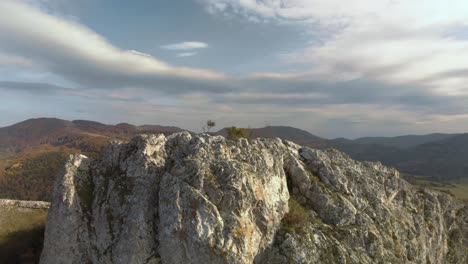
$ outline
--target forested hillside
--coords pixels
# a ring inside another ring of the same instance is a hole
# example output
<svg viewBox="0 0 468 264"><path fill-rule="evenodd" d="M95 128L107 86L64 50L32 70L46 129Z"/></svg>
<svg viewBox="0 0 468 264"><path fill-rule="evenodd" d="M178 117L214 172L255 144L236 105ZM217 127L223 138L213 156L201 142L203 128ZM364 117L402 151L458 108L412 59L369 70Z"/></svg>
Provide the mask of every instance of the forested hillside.
<svg viewBox="0 0 468 264"><path fill-rule="evenodd" d="M38 118L24 121L8 127L0 128L0 198L50 201L54 178L61 170L66 160L70 154L81 153L91 157L99 155L103 148L113 140L125 141L138 134L151 133L163 133L168 134L182 130L175 127L153 126L148 125L142 126L135 126L127 124L107 125L96 122L79 120L75 122L52 118Z"/></svg>

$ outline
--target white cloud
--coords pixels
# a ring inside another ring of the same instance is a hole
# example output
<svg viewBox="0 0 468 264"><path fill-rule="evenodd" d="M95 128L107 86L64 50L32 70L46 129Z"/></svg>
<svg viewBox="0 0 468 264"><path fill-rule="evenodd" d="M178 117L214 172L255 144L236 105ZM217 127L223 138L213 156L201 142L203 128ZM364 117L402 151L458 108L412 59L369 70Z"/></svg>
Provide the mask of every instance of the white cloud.
<svg viewBox="0 0 468 264"><path fill-rule="evenodd" d="M194 56L198 53L196 52L188 52L184 53L180 53L176 55L179 57L187 57Z"/></svg>
<svg viewBox="0 0 468 264"><path fill-rule="evenodd" d="M226 78L224 74L214 71L203 69L173 66L149 55L135 51L125 51L114 46L101 36L84 26L75 22L55 17L32 6L16 0L1 0L0 5L1 14L0 19L0 52L15 57L23 57L42 67L48 71L63 77L80 85L86 85L114 87L120 85L129 85L162 88L173 91L174 87L168 87L170 82L195 82L218 81ZM164 85L154 86L161 80Z"/></svg>
<svg viewBox="0 0 468 264"><path fill-rule="evenodd" d="M172 44L161 46L162 48L170 50L191 50L196 49L207 48L208 46L208 44L202 42L198 42L192 41L190 42L184 42Z"/></svg>
<svg viewBox="0 0 468 264"><path fill-rule="evenodd" d="M234 78L213 70L174 66L140 51L119 49L103 37L77 22L58 17L13 0L0 0L0 54L0 64L24 65L29 63L41 70L39 81L35 75L14 83L9 71L0 71L10 82L0 83L2 93L20 91L55 96L48 102L60 102L61 96L76 98L79 93L83 105L90 105L91 99L98 105L105 99L110 104L119 103L115 110L111 107L103 115L105 119L114 111L129 118L144 118L151 123L155 111L167 111L165 118L195 125L210 115L219 120L226 120L226 125L263 125L263 121L272 121L276 124L288 124L315 130L324 128L324 134L341 133L347 129L327 129L327 120L340 119L359 124L355 133L362 135L373 129L378 134L395 129L397 134L404 130L390 124L401 122L408 130L425 121L424 131L432 130L442 124L450 124L459 129L468 111L468 96L463 96L468 62L467 40L456 36L457 32L467 27L465 2L405 1L381 1L359 0L349 5L337 0L321 1L314 0L270 1L227 0L205 1L214 12L228 12L257 22L278 20L299 23L308 31L319 30L327 34L313 34L325 37L285 56L284 62L309 65L309 70L301 72L254 72L248 77ZM208 45L201 42L184 42L165 46L181 56L187 56ZM38 103L36 96L26 102L18 95L15 100L23 105ZM171 102L171 107L162 109L153 105ZM64 110L59 103L52 113ZM2 105L13 100L3 99ZM437 121L430 127L430 121ZM167 92L162 97L160 91Z"/></svg>
<svg viewBox="0 0 468 264"><path fill-rule="evenodd" d="M435 0L356 0L351 3L339 0L200 0L211 12L230 13L245 17L255 16L262 19L276 20L303 24L311 34L317 36L317 31L327 33L323 39L301 50L293 51L285 57L285 62L310 65L310 70L301 74L275 73L261 73L262 77L289 78L306 77L327 80L347 80L361 78L366 78L399 84L417 83L442 94L460 95L467 94L468 68L468 39L457 36L461 32L468 32L468 2L461 0L449 0L445 1Z"/></svg>

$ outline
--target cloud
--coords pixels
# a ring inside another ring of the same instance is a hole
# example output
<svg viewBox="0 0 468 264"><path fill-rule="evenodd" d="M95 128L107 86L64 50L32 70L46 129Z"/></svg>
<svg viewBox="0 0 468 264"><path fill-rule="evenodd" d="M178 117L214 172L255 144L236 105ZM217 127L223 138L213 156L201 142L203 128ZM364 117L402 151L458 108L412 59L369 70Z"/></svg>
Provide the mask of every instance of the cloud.
<svg viewBox="0 0 468 264"><path fill-rule="evenodd" d="M0 53L0 65L9 65L24 66L22 67L28 66L32 66L33 63L29 60L25 58L24 57L11 55L3 54Z"/></svg>
<svg viewBox="0 0 468 264"><path fill-rule="evenodd" d="M196 49L207 48L208 46L208 44L201 42L195 42L191 41L193 42L184 42L172 44L161 46L162 48L170 50L191 50Z"/></svg>
<svg viewBox="0 0 468 264"><path fill-rule="evenodd" d="M2 14L0 18L0 52L27 58L48 71L76 84L76 87L112 88L127 87L143 87L150 88L160 91L177 93L182 91L206 89L210 91L216 90L216 82L223 80L227 77L222 73L210 70L185 67L176 67L142 52L122 50L114 46L101 36L80 24L55 17L19 1L11 0L1 0L0 7Z"/></svg>
<svg viewBox="0 0 468 264"><path fill-rule="evenodd" d="M56 85L44 83L22 82L0 81L0 89L11 90L16 90L29 92L35 94L54 94L58 92L61 92L69 90L71 90L57 85Z"/></svg>
<svg viewBox="0 0 468 264"><path fill-rule="evenodd" d="M36 96L50 96L55 97L59 96L66 97L77 97L77 98L117 102L115 101L132 102L141 102L145 101L145 91L140 89L116 89L111 91L99 89L76 89L48 83L34 82L6 81L0 81L0 90L11 92L19 92L23 94L28 94Z"/></svg>
<svg viewBox="0 0 468 264"><path fill-rule="evenodd" d="M456 72L466 72L468 68L468 40L466 36L468 29L468 2L459 0L440 1L436 0L417 0L413 1L399 0L386 1L358 0L346 5L340 0L248 0L244 1L230 0L199 0L212 13L230 13L244 18L254 16L264 20L301 24L310 36L311 44L299 50L293 51L283 57L285 63L308 65L310 69L300 74L270 73L259 73L262 77L287 78L307 77L311 79L330 80L348 80L366 78L396 84L406 84L415 83L425 89L429 89L445 95L449 94L455 96L468 94L466 86L468 75L460 74L452 75L443 73Z"/></svg>
<svg viewBox="0 0 468 264"><path fill-rule="evenodd" d="M198 53L196 52L188 52L184 53L180 53L176 55L179 57L187 57L194 56Z"/></svg>
<svg viewBox="0 0 468 264"><path fill-rule="evenodd" d="M343 136L344 131L349 135L399 133L419 127L429 130L443 124L460 128L468 122L459 121L468 115L468 97L465 86L468 66L468 39L462 35L467 23L465 3L452 1L453 10L445 8L445 2L425 1L381 1L359 0L351 5L344 5L338 0L321 1L313 0L215 1L201 0L212 13L229 13L259 23L263 21L298 24L311 39L300 49L291 51L282 57L284 65L307 70L291 72L265 72L261 69L246 76L235 77L213 70L172 65L142 51L123 50L75 20L71 21L15 0L0 0L0 55L0 89L11 98L0 98L0 105L14 105L18 112L23 105L33 101L36 110L41 102L35 97L41 93L43 101L52 104L44 114L57 113L73 103L75 108L102 109L103 122L107 116L124 121L158 122L169 124L175 119L184 127L196 129L201 119L212 118L225 121L224 125L262 125L267 122L301 127L327 135ZM164 46L179 56L195 55L197 50L209 46L201 42L184 42ZM17 73L12 66L33 67L26 72ZM164 113L160 119L153 120L156 111ZM63 97L67 103L56 103Z"/></svg>

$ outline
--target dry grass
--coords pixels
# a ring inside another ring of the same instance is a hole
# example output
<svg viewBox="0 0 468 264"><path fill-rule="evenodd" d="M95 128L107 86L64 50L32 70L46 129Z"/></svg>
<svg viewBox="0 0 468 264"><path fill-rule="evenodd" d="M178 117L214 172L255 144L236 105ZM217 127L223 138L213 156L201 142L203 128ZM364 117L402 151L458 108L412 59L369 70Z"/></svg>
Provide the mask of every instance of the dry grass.
<svg viewBox="0 0 468 264"><path fill-rule="evenodd" d="M460 182L456 183L453 183L446 187L433 187L432 189L449 192L451 194L455 197L465 202L466 203L468 203L468 182Z"/></svg>
<svg viewBox="0 0 468 264"><path fill-rule="evenodd" d="M410 178L406 177L407 180L414 185L435 190L445 192L450 194L456 198L468 204L468 180L464 179L465 180L456 180L444 182L437 181L433 181L424 177L412 176Z"/></svg>
<svg viewBox="0 0 468 264"><path fill-rule="evenodd" d="M0 207L0 263L38 263L38 262L42 248L44 228L47 214L47 210L37 209L31 209L11 207Z"/></svg>

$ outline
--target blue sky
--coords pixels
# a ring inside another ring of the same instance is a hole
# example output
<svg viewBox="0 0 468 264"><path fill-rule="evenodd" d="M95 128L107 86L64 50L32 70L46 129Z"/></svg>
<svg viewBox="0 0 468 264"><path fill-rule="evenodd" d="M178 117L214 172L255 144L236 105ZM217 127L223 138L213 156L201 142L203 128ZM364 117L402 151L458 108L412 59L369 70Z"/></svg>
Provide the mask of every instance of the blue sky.
<svg viewBox="0 0 468 264"><path fill-rule="evenodd" d="M44 116L72 119L86 119L109 123L157 124L178 126L197 131L206 119L216 119L219 126L260 127L266 125L291 125L328 138L443 132L465 132L468 124L468 19L468 3L456 0L443 1L357 0L351 5L338 0L184 0L177 1L54 0L1 0L0 9L0 127L29 118Z"/></svg>
<svg viewBox="0 0 468 264"><path fill-rule="evenodd" d="M287 66L281 65L280 60L275 54L285 53L295 49L305 47L307 39L302 33L301 25L283 25L268 23L252 23L244 19L224 19L218 16L209 15L203 7L195 1L184 0L176 1L135 1L131 2L121 0L115 1L107 0L93 1L85 0L86 4L81 4L81 8L69 10L86 26L92 29L119 48L144 52L172 64L194 67L208 68L236 75L249 73L261 67L268 71L283 70L289 70ZM184 42L185 41L201 41L209 45L209 49L196 50L198 56L190 58L177 57L183 52L170 52L160 47L168 44ZM281 38L277 37L280 32Z"/></svg>

